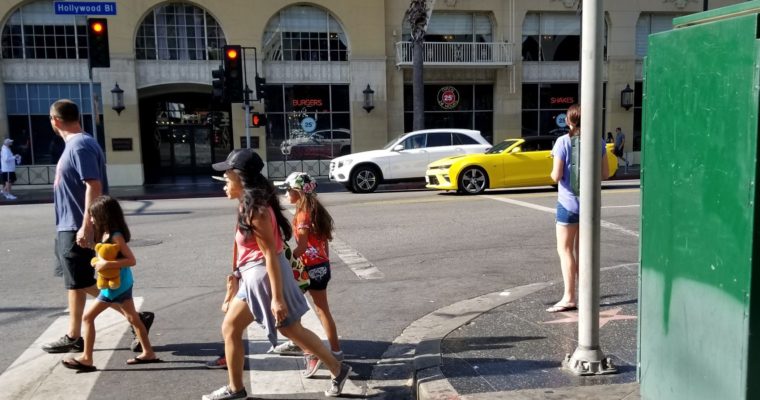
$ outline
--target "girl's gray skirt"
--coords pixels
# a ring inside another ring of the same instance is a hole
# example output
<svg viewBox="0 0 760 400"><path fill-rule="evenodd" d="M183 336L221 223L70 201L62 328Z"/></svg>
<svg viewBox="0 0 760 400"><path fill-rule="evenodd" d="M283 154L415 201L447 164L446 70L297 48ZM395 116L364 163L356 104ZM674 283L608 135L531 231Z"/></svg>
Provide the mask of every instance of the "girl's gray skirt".
<svg viewBox="0 0 760 400"><path fill-rule="evenodd" d="M275 318L271 310L272 294L270 282L266 268L265 259L244 263L239 269L241 276L239 292L237 297L244 298L255 320L262 325L267 332L267 336L273 346L277 344L277 328ZM309 309L308 303L293 276L291 265L287 260L283 252L278 255L282 284L283 296L288 309L288 316L279 326L286 327L299 320Z"/></svg>

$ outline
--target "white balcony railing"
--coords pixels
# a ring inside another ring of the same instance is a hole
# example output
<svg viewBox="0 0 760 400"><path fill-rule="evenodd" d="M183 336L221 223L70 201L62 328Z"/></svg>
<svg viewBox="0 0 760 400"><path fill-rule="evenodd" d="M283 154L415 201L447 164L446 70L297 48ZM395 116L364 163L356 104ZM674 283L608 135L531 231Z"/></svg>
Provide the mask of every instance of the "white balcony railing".
<svg viewBox="0 0 760 400"><path fill-rule="evenodd" d="M429 66L452 67L501 67L513 64L513 44L496 42L486 43L458 42L424 42L424 48L425 52L424 65ZM400 67L411 66L413 49L412 42L397 42L396 47L396 66Z"/></svg>

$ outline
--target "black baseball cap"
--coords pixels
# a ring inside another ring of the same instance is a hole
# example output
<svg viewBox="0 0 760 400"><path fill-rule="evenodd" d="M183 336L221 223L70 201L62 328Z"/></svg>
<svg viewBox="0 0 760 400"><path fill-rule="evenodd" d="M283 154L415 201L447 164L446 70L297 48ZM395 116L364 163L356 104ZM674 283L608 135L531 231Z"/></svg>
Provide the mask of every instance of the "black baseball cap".
<svg viewBox="0 0 760 400"><path fill-rule="evenodd" d="M212 165L212 168L217 171L226 171L230 169L235 169L245 171L259 172L264 168L264 163L260 156L256 152L251 149L235 149L229 153L226 160Z"/></svg>

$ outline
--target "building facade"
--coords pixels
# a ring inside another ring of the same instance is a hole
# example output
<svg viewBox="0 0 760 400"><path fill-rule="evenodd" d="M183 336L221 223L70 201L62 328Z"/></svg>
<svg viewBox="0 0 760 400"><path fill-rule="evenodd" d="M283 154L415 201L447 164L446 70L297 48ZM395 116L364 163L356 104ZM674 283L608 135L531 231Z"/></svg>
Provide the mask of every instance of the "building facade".
<svg viewBox="0 0 760 400"><path fill-rule="evenodd" d="M116 15L107 15L111 68L94 68L90 79L85 15L64 14L66 1L34 0L26 1L0 1L2 20L2 58L0 62L0 135L14 138L14 151L23 157L17 172L20 184L50 184L63 144L48 125L49 105L58 98L70 98L81 105L83 130L93 133L105 150L112 185L138 185L211 174L210 164L224 158L232 148L245 147L249 141L267 162L266 172L270 178L283 177L295 169L326 177L330 159L343 154L379 148L399 134L412 130L412 68L410 30L405 18L410 0L315 0L307 2L283 0L168 1L144 0L116 1ZM511 137L565 133L563 111L579 99L581 19L577 0L436 0L426 32L424 82L425 128L477 128L492 143ZM634 0L605 2L604 132L622 128L630 161L637 162L641 133L642 58L647 54L647 35L669 29L673 17L702 11L702 0ZM238 102L224 108L211 103L211 71L219 67L225 43L245 46L244 61L250 87L256 74L266 79L265 101L253 101L251 111L267 113L266 124L260 128L245 127L250 118ZM118 85L124 92L124 111L114 111L111 91ZM636 99L630 110L620 106L621 91L629 85ZM710 9L741 2L737 0L711 0ZM371 90L374 109L366 107L365 97Z"/></svg>

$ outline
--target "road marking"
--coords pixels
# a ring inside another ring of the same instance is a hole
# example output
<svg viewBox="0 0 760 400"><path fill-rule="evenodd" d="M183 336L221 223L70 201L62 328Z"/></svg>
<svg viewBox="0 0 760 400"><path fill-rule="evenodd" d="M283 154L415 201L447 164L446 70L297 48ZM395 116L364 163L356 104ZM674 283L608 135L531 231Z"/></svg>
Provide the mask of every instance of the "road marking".
<svg viewBox="0 0 760 400"><path fill-rule="evenodd" d="M301 372L305 367L303 357L293 356L284 356L266 353L271 345L266 336L266 332L258 324L254 323L248 327L248 359L250 372L249 379L249 396L302 394L309 393L319 393L322 398L322 392L329 388L329 370L323 365L313 379L302 378ZM310 304L311 308L301 319L302 325L313 332L326 344L326 336L319 320L313 310L313 305ZM349 379L342 393L359 397L363 395L363 388Z"/></svg>
<svg viewBox="0 0 760 400"><path fill-rule="evenodd" d="M69 315L58 317L0 376L0 399L63 399L88 398L98 379L101 371L83 374L67 369L60 364L62 359L78 355L78 353L48 354L40 348L43 344L58 339L68 328ZM117 345L129 326L123 315L109 308L97 318L97 337L93 357L95 366L105 367L116 350ZM135 297L134 302L137 309L142 303L143 297ZM88 300L85 309L89 309L89 304L94 300Z"/></svg>
<svg viewBox="0 0 760 400"><path fill-rule="evenodd" d="M384 279L384 274L356 250L354 249L346 243L336 237L334 237L330 244L333 250L333 254L336 254L355 274L358 278L367 280L380 279ZM294 210L293 206L286 209L292 214L294 214Z"/></svg>
<svg viewBox="0 0 760 400"><path fill-rule="evenodd" d="M330 246L333 248L335 254L361 279L371 280L374 279L384 279L384 274L357 251L341 240L334 237Z"/></svg>
<svg viewBox="0 0 760 400"><path fill-rule="evenodd" d="M509 198L487 195L482 197L502 202L536 210L554 214L556 209ZM605 228L627 235L635 237L639 237L639 233L628 229L620 225L609 222L604 220L600 220L601 227Z"/></svg>

